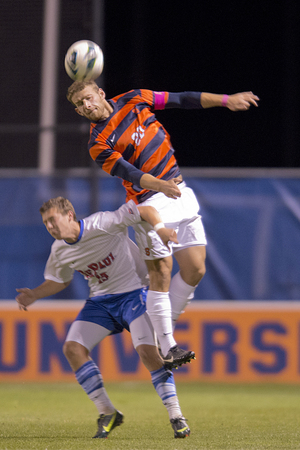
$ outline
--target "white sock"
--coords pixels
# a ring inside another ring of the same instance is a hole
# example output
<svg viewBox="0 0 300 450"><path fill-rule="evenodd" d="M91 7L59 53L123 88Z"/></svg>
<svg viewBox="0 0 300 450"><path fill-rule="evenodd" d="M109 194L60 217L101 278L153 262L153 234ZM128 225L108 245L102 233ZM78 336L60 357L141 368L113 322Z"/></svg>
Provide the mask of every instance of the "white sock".
<svg viewBox="0 0 300 450"><path fill-rule="evenodd" d="M169 416L170 419L174 419L180 417L182 417L182 413L180 408L179 403L177 396L169 399L163 403L166 408L168 412Z"/></svg>
<svg viewBox="0 0 300 450"><path fill-rule="evenodd" d="M171 308L169 296L169 292L162 292L149 290L147 294L147 310L153 327L157 335L158 340L161 346L162 355L166 356L170 348L176 345L173 335L172 323L171 314Z"/></svg>
<svg viewBox="0 0 300 450"><path fill-rule="evenodd" d="M172 317L173 331L174 331L177 320L180 315L184 310L186 306L194 296L194 292L197 286L191 286L186 283L182 278L179 271L172 277L170 285L169 294L171 304L172 312Z"/></svg>
<svg viewBox="0 0 300 450"><path fill-rule="evenodd" d="M94 396L90 394L89 397L91 399L95 405L100 415L103 414L112 414L114 413L116 409L112 403L111 402L108 396L105 388L103 387L98 390L97 396Z"/></svg>

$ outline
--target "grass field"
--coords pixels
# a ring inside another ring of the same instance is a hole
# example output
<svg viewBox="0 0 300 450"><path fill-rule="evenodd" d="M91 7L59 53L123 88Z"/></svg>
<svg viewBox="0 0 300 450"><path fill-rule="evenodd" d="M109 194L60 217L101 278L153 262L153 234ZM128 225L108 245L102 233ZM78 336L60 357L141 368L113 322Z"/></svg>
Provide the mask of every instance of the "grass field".
<svg viewBox="0 0 300 450"><path fill-rule="evenodd" d="M106 388L115 406L122 411L125 417L124 424L114 430L107 440L91 439L96 430L97 410L77 384L1 384L0 389L0 449L34 450L91 450L95 449L132 450L155 450L250 449L300 449L300 387L283 385L227 385L192 383L177 385L177 390L183 412L191 429L191 436L185 439L174 439L168 415L150 383L139 383L106 384Z"/></svg>

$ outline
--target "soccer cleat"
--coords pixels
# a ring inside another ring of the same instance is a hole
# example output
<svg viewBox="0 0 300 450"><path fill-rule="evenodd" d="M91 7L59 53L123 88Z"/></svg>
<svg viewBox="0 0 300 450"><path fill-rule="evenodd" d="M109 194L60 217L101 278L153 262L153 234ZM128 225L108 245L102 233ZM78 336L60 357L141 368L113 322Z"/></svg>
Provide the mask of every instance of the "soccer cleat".
<svg viewBox="0 0 300 450"><path fill-rule="evenodd" d="M98 430L94 437L92 438L107 438L111 431L117 426L121 425L123 422L123 415L120 411L116 411L112 414L104 415L106 414L101 414L97 421L98 425Z"/></svg>
<svg viewBox="0 0 300 450"><path fill-rule="evenodd" d="M190 435L190 430L186 422L186 419L183 417L177 417L179 418L172 419L170 420L172 427L174 431L174 438L185 438L185 437Z"/></svg>
<svg viewBox="0 0 300 450"><path fill-rule="evenodd" d="M177 367L190 362L193 359L195 359L195 353L192 351L187 351L180 348L176 345L170 349L168 353L165 357L163 355L162 357L165 367L170 370L173 368L177 368Z"/></svg>

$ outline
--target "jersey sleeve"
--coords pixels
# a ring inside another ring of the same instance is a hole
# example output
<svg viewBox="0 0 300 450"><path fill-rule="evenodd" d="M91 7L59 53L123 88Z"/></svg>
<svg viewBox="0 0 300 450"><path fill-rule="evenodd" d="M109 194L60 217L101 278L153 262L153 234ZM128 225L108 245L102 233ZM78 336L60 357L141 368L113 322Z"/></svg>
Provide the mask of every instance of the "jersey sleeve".
<svg viewBox="0 0 300 450"><path fill-rule="evenodd" d="M58 283L66 283L72 280L74 272L74 270L70 268L71 267L65 265L61 265L55 256L55 251L52 245L51 252L47 261L44 272L44 277L46 280L50 280L54 281Z"/></svg>
<svg viewBox="0 0 300 450"><path fill-rule="evenodd" d="M150 107L154 107L155 105L155 92L150 90L144 89L142 89L134 91L141 94L138 96L136 96L136 99L137 103L142 102L143 102L147 103Z"/></svg>
<svg viewBox="0 0 300 450"><path fill-rule="evenodd" d="M104 171L110 175L118 177L129 182L141 189L140 183L140 179L144 173L133 165L126 161L118 151L114 151L105 140L99 132L99 135L89 142L93 142L89 146L89 151L91 156L95 161ZM92 135L97 133L93 132Z"/></svg>
<svg viewBox="0 0 300 450"><path fill-rule="evenodd" d="M122 158L119 158L113 168L112 167L111 175L116 176L117 176L122 179L132 183L134 186L136 190L142 190L142 187L140 185L140 181L141 177L145 174L141 170L137 168L132 164Z"/></svg>
<svg viewBox="0 0 300 450"><path fill-rule="evenodd" d="M111 211L101 212L95 215L96 222L95 225L98 228L110 234L116 234L121 231L125 230L127 227L138 223L142 220L138 209L136 204L131 200L123 205L116 211Z"/></svg>
<svg viewBox="0 0 300 450"><path fill-rule="evenodd" d="M202 109L201 100L201 92L186 91L186 92L173 93L169 92L154 92L154 109L159 110L171 108L194 109Z"/></svg>

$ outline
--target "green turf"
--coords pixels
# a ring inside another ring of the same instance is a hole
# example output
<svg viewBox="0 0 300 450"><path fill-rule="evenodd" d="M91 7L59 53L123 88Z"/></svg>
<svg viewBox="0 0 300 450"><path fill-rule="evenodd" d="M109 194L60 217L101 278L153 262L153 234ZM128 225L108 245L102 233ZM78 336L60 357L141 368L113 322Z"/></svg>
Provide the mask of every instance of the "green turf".
<svg viewBox="0 0 300 450"><path fill-rule="evenodd" d="M191 429L191 436L185 439L174 439L168 416L150 383L123 383L119 384L107 383L106 388L115 406L123 412L125 417L124 424L114 430L107 440L91 439L96 430L97 410L77 384L1 384L0 389L0 449L35 450L91 450L95 449L132 450L157 450L248 449L300 449L300 387L284 385L229 385L190 383L186 384L178 383L177 390L183 412Z"/></svg>

